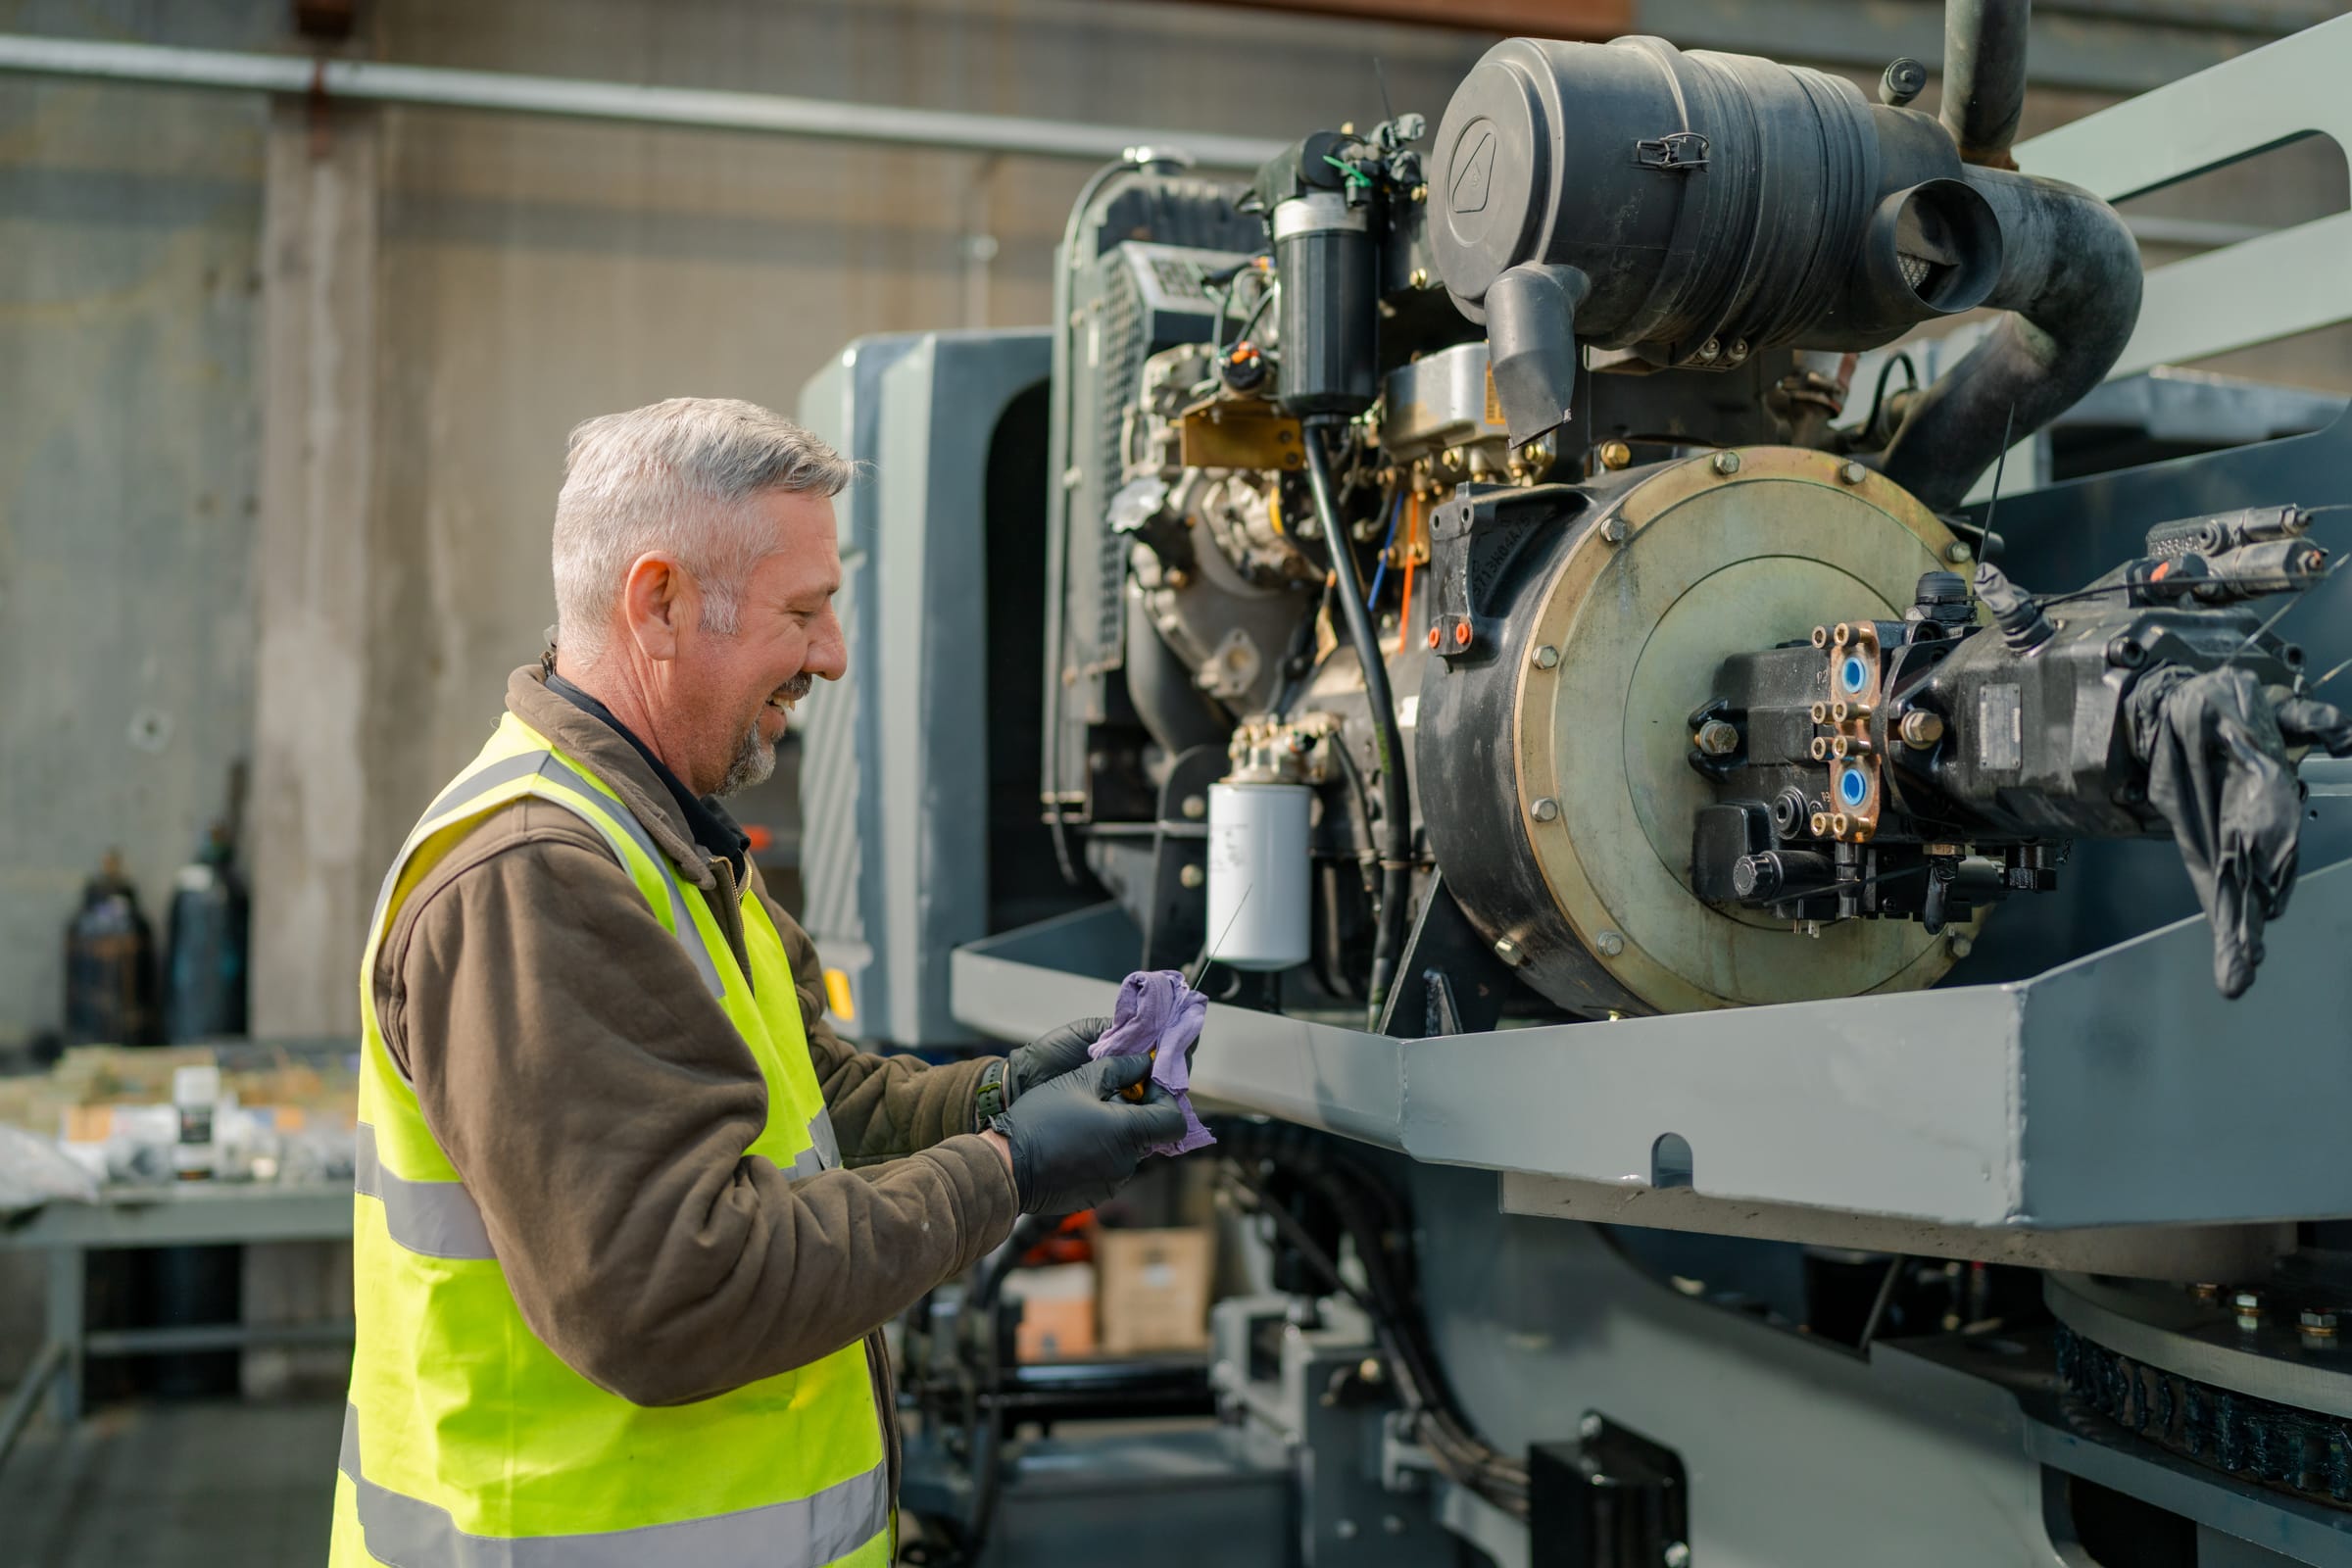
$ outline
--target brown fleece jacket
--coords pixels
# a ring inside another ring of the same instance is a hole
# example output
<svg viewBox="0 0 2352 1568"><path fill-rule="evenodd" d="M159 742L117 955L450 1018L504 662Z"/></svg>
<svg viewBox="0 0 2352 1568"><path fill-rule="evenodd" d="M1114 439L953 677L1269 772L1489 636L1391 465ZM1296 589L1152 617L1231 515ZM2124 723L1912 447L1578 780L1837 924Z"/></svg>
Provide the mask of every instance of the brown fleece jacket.
<svg viewBox="0 0 2352 1568"><path fill-rule="evenodd" d="M758 889L785 943L809 1046L846 1166L799 1182L746 1150L766 1119L766 1088L748 1048L597 831L565 808L526 798L480 821L406 900L381 947L373 979L383 1039L416 1086L425 1120L482 1212L490 1240L527 1325L566 1363L607 1391L648 1406L703 1399L854 1345L1004 1240L1019 1212L1014 1186L998 1151L972 1133L980 1060L941 1068L848 1048L826 1021L820 966L808 934ZM545 687L538 665L511 676L507 705L517 716L613 788L681 874L709 892L739 956L744 943L731 865L694 847L671 796L622 735ZM887 1373L868 1347L887 1422Z"/></svg>

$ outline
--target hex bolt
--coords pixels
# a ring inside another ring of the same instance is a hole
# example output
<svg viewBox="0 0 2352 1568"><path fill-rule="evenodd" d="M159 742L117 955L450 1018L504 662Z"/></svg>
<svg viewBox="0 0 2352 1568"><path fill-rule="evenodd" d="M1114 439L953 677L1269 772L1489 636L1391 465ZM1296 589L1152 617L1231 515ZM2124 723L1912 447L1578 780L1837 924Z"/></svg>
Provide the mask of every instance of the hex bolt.
<svg viewBox="0 0 2352 1568"><path fill-rule="evenodd" d="M1838 471L1838 478L1847 485L1858 485L1864 482L1869 470L1861 464L1850 460L1841 465Z"/></svg>
<svg viewBox="0 0 2352 1568"><path fill-rule="evenodd" d="M1497 939L1494 945L1494 951L1496 956L1508 965L1515 968L1524 963L1524 956L1518 946L1508 937Z"/></svg>
<svg viewBox="0 0 2352 1568"><path fill-rule="evenodd" d="M1408 284L1415 289L1426 288L1429 282L1429 274L1427 270L1422 268L1415 268L1408 273Z"/></svg>
<svg viewBox="0 0 2352 1568"><path fill-rule="evenodd" d="M1744 362L1750 352L1750 346L1747 340L1742 338L1734 340L1727 353L1728 362L1735 365Z"/></svg>
<svg viewBox="0 0 2352 1568"><path fill-rule="evenodd" d="M1606 542L1613 545L1621 544L1627 539L1629 531L1627 524L1622 515L1612 514L1603 520L1599 526L1599 535Z"/></svg>
<svg viewBox="0 0 2352 1568"><path fill-rule="evenodd" d="M1357 1369L1357 1374L1360 1380L1369 1385L1379 1385L1385 1380L1385 1368L1377 1356L1366 1356L1361 1360Z"/></svg>
<svg viewBox="0 0 2352 1568"><path fill-rule="evenodd" d="M1740 459L1736 452L1724 451L1716 454L1712 461L1713 470L1720 475L1729 476L1740 471Z"/></svg>
<svg viewBox="0 0 2352 1568"><path fill-rule="evenodd" d="M1679 1541L1670 1544L1663 1552L1662 1559L1665 1568L1689 1568L1691 1558L1690 1549L1687 1544Z"/></svg>
<svg viewBox="0 0 2352 1568"><path fill-rule="evenodd" d="M1533 652L1532 661L1536 667L1543 669L1551 669L1558 665L1560 658L1558 648L1547 644L1539 646Z"/></svg>
<svg viewBox="0 0 2352 1568"><path fill-rule="evenodd" d="M1696 749L1704 755L1712 757L1729 756L1738 749L1740 742L1739 730L1730 722L1719 719L1709 719L1700 725L1693 739Z"/></svg>
<svg viewBox="0 0 2352 1568"><path fill-rule="evenodd" d="M1630 466L1632 459L1631 446L1625 442L1613 440L1602 444L1598 450L1598 459L1604 468L1612 470L1622 469Z"/></svg>
<svg viewBox="0 0 2352 1568"><path fill-rule="evenodd" d="M2339 1314L2334 1308L2303 1308L2298 1315L2298 1327L2302 1334L2310 1338L2332 1339L2338 1334Z"/></svg>
<svg viewBox="0 0 2352 1568"><path fill-rule="evenodd" d="M2264 1309L2265 1304L2264 1298L2257 1289L2241 1289L2230 1293L2230 1303L2232 1309L2241 1313L2260 1314Z"/></svg>
<svg viewBox="0 0 2352 1568"><path fill-rule="evenodd" d="M1720 341L1710 336L1701 346L1695 358L1703 362L1710 362L1720 358L1722 351Z"/></svg>
<svg viewBox="0 0 2352 1568"><path fill-rule="evenodd" d="M1181 867L1179 875L1180 886L1188 890L1197 890L1204 884L1205 876L1202 867L1195 863L1187 863Z"/></svg>
<svg viewBox="0 0 2352 1568"><path fill-rule="evenodd" d="M1598 951L1603 956L1614 957L1620 956L1624 950L1624 939L1617 931L1605 930L1597 934L1595 945Z"/></svg>
<svg viewBox="0 0 2352 1568"><path fill-rule="evenodd" d="M1198 820L1204 818L1206 813L1206 804L1204 798L1199 795L1189 795L1182 800L1181 810L1187 819Z"/></svg>
<svg viewBox="0 0 2352 1568"><path fill-rule="evenodd" d="M1956 564L1965 564L1973 559L1973 551L1966 541L1955 540L1945 551L1947 561Z"/></svg>
<svg viewBox="0 0 2352 1568"><path fill-rule="evenodd" d="M2201 1302L2214 1303L2219 1301L2223 1288L2217 1283L2199 1282L2190 1284L2187 1288L2190 1298Z"/></svg>
<svg viewBox="0 0 2352 1568"><path fill-rule="evenodd" d="M1966 933L1954 932L1948 936L1946 944L1947 950L1954 960L1965 959L1973 951L1973 941Z"/></svg>
<svg viewBox="0 0 2352 1568"><path fill-rule="evenodd" d="M1905 744L1915 749L1927 750L1939 742L1945 731L1945 723L1940 715L1922 710L1914 710L1903 714L1898 726L1898 734Z"/></svg>
<svg viewBox="0 0 2352 1568"><path fill-rule="evenodd" d="M1538 822L1550 822L1559 816L1559 808L1556 799L1544 797L1534 801L1530 808L1531 814Z"/></svg>

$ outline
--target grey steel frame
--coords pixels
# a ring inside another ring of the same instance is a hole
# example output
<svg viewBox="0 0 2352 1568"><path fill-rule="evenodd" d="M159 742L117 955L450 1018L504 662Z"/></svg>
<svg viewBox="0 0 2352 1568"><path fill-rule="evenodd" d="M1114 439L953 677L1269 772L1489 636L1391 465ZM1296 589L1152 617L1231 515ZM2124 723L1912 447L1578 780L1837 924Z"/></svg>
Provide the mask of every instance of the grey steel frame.
<svg viewBox="0 0 2352 1568"><path fill-rule="evenodd" d="M208 1325L91 1333L85 1324L85 1255L93 1250L292 1241L345 1240L351 1236L353 1195L349 1185L323 1184L283 1187L210 1185L165 1188L106 1188L98 1204L51 1202L12 1229L0 1227L0 1249L47 1252L46 1336L44 1345L0 1415L0 1463L4 1461L46 1392L51 1417L62 1429L80 1418L83 1363L88 1355L224 1349L266 1345L349 1343L352 1322Z"/></svg>

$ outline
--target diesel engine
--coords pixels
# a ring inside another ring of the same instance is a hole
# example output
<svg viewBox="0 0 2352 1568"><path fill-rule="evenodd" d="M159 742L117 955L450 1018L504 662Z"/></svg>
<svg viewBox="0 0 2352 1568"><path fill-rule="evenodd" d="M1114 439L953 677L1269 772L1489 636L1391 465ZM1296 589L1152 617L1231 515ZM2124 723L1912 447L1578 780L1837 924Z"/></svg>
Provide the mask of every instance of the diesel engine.
<svg viewBox="0 0 2352 1568"><path fill-rule="evenodd" d="M1143 155L1098 177L1073 214L1057 285L1043 803L1067 875L1099 877L1137 918L1152 966L1206 959L1233 1000L1366 1006L1379 1024L1417 926L1455 909L1536 1010L1588 1017L1788 1002L1934 985L1999 903L2055 888L2078 840L2172 836L2214 924L2217 985L2242 992L2294 878L2303 754L2352 751L2352 722L2310 695L2300 650L2274 634L2273 603L2324 579L2330 562L2295 504L2168 523L2093 582L2017 584L2001 571L1998 503L1964 505L2003 453L2101 382L2133 330L2141 281L2133 237L2105 202L2009 165L2023 62L1960 64L1938 120L1911 107L1926 74L1898 60L1873 102L1839 76L1638 37L1602 45L1511 39L1486 54L1432 127L1416 113L1307 135L1235 188ZM1926 387L1860 395L1856 357L1935 320L1982 309L2002 314L1961 364Z"/></svg>

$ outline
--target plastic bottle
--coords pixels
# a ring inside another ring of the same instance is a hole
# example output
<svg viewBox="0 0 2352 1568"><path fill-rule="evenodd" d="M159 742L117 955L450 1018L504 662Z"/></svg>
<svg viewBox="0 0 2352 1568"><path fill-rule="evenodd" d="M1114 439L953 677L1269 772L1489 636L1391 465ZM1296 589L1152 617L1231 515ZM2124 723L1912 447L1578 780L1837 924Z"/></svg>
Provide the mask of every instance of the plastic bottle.
<svg viewBox="0 0 2352 1568"><path fill-rule="evenodd" d="M169 940L164 981L163 1008L166 1039L177 1043L243 1035L247 1028L247 982L249 952L248 894L233 865L233 843L225 822L214 823L192 861L177 872L169 912Z"/></svg>
<svg viewBox="0 0 2352 1568"><path fill-rule="evenodd" d="M116 851L108 851L97 873L85 884L82 906L68 927L66 939L65 1035L69 1044L154 1045L159 1039L154 939Z"/></svg>

